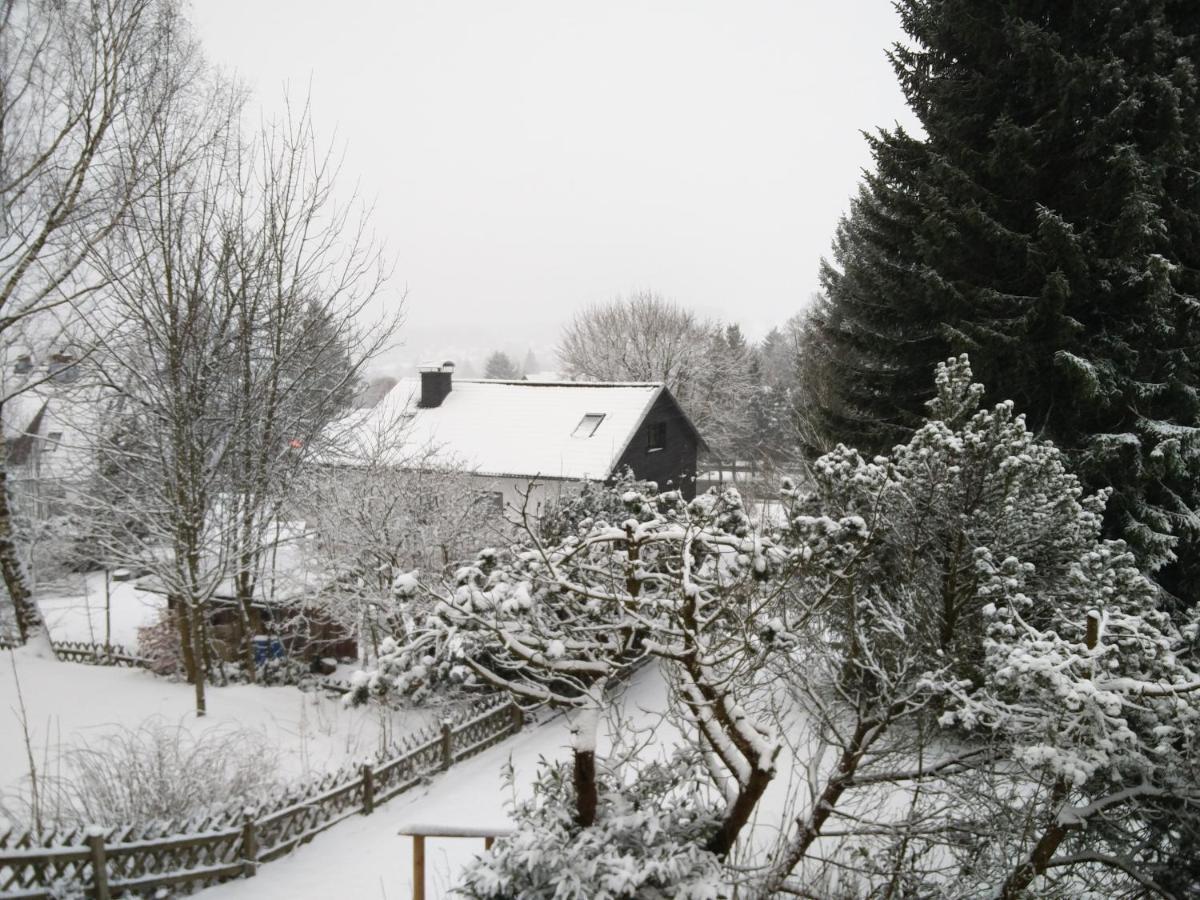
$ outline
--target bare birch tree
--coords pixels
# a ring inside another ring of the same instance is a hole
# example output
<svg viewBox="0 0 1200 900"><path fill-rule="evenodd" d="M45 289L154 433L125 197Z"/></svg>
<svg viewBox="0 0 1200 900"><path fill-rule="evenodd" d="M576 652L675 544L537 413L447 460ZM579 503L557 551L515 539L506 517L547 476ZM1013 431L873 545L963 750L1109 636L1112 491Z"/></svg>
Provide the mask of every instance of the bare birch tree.
<svg viewBox="0 0 1200 900"><path fill-rule="evenodd" d="M367 307L377 296L388 272L381 251L368 234L366 211L353 201L339 203L333 194L339 165L330 150L320 148L307 107L297 116L265 128L239 181L236 213L230 221L228 239L233 249L226 288L230 293L235 321L236 359L231 373L228 417L234 425L225 461L224 510L232 518L227 529L234 590L241 619L243 671L254 679L252 636L262 630L255 608L257 587L274 531L298 477L313 457L338 441L336 422L350 410L366 364L391 341L401 320L402 298L383 319L367 322Z"/></svg>
<svg viewBox="0 0 1200 900"><path fill-rule="evenodd" d="M102 348L99 363L118 400L122 429L97 437L109 467L107 501L135 514L139 532L111 536L111 553L150 569L171 602L188 677L195 687L197 715L204 715L206 671L211 665L206 629L208 604L225 576L225 524L217 514L222 468L237 423L230 420L226 403L237 336L235 297L224 287L230 277L233 252L226 225L236 210L236 169L242 150L236 128L242 100L238 91L204 73L168 109L153 134L152 187L93 263L107 274L110 288L101 311L93 317L95 338ZM115 441L117 435L136 435L138 440Z"/></svg>
<svg viewBox="0 0 1200 900"><path fill-rule="evenodd" d="M217 80L196 83L196 95L173 113L158 135L156 188L97 266L109 267L113 285L105 316L96 318L105 371L132 422L136 440L104 445L108 460L120 460L108 498L140 513L141 534L112 542L113 549L152 569L173 604L186 670L196 689L197 714L205 713L205 677L219 665L207 636L211 604L218 591L231 587L241 620L241 656L246 674L255 675L251 638L261 629L255 610L257 587L289 487L332 423L350 404L360 368L391 336L399 317L395 313L373 328L359 317L387 275L357 203L335 203L333 158L317 145L307 111L248 144L240 129L241 93Z"/></svg>
<svg viewBox="0 0 1200 900"><path fill-rule="evenodd" d="M188 78L190 47L181 34L178 9L173 0L118 0L46 2L42 0L4 0L0 5L0 360L7 370L16 340L60 327L104 285L108 276L89 265L88 260L128 218L134 204L145 195L149 175L143 161L164 110ZM0 572L14 607L22 641L43 629L15 544L6 481L8 451L0 434ZM0 406L17 391L36 386L37 377L16 383L5 377L0 388Z"/></svg>

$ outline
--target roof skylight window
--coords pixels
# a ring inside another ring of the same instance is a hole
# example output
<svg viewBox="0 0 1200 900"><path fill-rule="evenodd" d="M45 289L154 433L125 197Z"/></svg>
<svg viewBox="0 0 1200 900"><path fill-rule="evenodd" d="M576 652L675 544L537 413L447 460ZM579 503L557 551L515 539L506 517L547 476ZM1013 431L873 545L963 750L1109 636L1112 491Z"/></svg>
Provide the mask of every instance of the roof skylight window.
<svg viewBox="0 0 1200 900"><path fill-rule="evenodd" d="M578 438L587 438L592 437L605 417L605 414L585 414L572 433L572 436Z"/></svg>

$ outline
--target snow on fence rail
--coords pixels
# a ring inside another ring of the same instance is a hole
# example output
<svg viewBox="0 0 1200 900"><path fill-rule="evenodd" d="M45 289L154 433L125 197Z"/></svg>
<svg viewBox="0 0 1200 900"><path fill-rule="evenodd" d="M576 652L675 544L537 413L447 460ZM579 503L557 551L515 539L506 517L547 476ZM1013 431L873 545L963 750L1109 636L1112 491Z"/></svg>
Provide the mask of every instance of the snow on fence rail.
<svg viewBox="0 0 1200 900"><path fill-rule="evenodd" d="M250 808L179 822L105 828L75 828L38 833L0 829L0 899L5 900L44 900L82 889L97 900L171 886L194 888L233 878L254 876L259 864L279 857L352 814L370 814L375 806L414 787L424 779L486 749L522 729L524 717L521 709L505 698L488 697L473 704L457 716L409 738L378 759L291 787Z"/></svg>

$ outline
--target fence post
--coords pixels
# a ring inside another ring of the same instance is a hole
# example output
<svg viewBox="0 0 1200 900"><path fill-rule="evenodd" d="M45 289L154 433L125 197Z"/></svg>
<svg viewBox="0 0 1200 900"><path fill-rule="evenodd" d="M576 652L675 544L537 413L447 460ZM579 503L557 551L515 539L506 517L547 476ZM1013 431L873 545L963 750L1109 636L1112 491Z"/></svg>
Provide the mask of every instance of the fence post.
<svg viewBox="0 0 1200 900"><path fill-rule="evenodd" d="M255 811L247 808L243 813L242 838L242 858L243 862L242 873L243 877L251 877L256 876L258 852L258 845L254 815Z"/></svg>
<svg viewBox="0 0 1200 900"><path fill-rule="evenodd" d="M413 835L413 900L425 900L425 839L423 835Z"/></svg>
<svg viewBox="0 0 1200 900"><path fill-rule="evenodd" d="M364 763L362 767L363 801L363 814L368 815L372 813L374 808L374 797L373 768L370 763Z"/></svg>
<svg viewBox="0 0 1200 900"><path fill-rule="evenodd" d="M453 732L451 722L447 719L443 719L441 723L441 740L442 762L442 769L445 770L449 769L453 761Z"/></svg>
<svg viewBox="0 0 1200 900"><path fill-rule="evenodd" d="M89 826L86 838L86 842L90 851L90 858L93 871L93 886L96 900L110 900L110 895L107 876L107 866L105 848L105 831L97 826Z"/></svg>
<svg viewBox="0 0 1200 900"><path fill-rule="evenodd" d="M522 728L524 723L524 714L522 708L516 703L510 701L510 709L511 731L513 733L519 732Z"/></svg>

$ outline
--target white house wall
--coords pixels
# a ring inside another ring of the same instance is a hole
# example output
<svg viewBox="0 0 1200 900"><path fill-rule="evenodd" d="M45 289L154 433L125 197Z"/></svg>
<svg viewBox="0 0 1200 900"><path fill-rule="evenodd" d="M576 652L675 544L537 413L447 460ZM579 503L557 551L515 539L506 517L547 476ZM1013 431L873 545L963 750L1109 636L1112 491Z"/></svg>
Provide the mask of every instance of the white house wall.
<svg viewBox="0 0 1200 900"><path fill-rule="evenodd" d="M563 481L537 481L526 478L479 476L471 476L472 483L478 486L481 493L500 494L505 512L520 511L528 495L527 511L536 517L547 504L565 496L575 496L580 492L583 482Z"/></svg>

